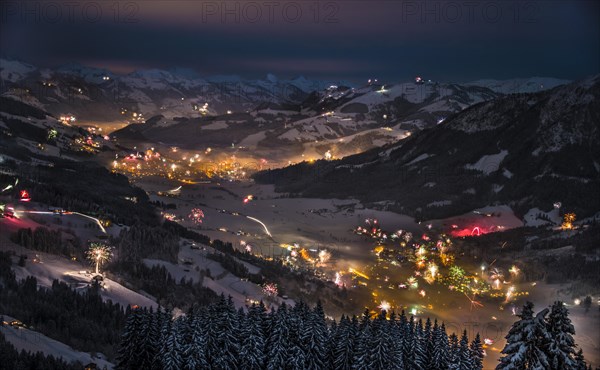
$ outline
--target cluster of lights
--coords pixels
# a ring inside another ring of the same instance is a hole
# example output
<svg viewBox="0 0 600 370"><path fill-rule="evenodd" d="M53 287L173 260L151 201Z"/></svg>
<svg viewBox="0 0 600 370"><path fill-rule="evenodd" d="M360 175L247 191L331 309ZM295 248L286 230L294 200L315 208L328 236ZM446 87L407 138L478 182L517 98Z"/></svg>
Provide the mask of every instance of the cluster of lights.
<svg viewBox="0 0 600 370"><path fill-rule="evenodd" d="M171 221L175 221L177 218L175 214L166 212L162 212L162 216L167 220Z"/></svg>
<svg viewBox="0 0 600 370"><path fill-rule="evenodd" d="M60 115L59 120L60 122L66 125L72 125L76 121L76 117L72 114L70 114Z"/></svg>
<svg viewBox="0 0 600 370"><path fill-rule="evenodd" d="M451 252L452 240L444 234L435 237L425 234L415 240L412 234L402 230L391 233L386 233L375 219L367 219L364 226L357 227L353 232L375 239L377 244L373 251L377 258L377 265L381 264L383 271L406 261L414 262L415 270L413 276L409 276L406 281L400 284L387 286L390 289L397 288L413 290L419 297L424 298L428 297L427 290L419 287L420 278L429 284L438 283L445 286L451 291L463 293L468 299L472 309L483 307L482 303L476 300L476 296L483 296L504 298L506 302L529 295L528 291L521 291L517 292L510 282L505 281L505 275L501 268L489 266L482 264L480 273L469 274L461 267L454 264L455 258ZM367 279L367 275L355 269L349 269L355 279ZM508 269L513 281L521 272L517 266L513 266ZM385 276L375 276L376 280L388 282L389 278ZM503 287L504 283L510 285L505 292ZM359 285L367 286L366 282L358 281ZM377 297L376 291L372 291L373 296ZM366 269L375 271L372 266ZM388 235L384 240L383 235Z"/></svg>
<svg viewBox="0 0 600 370"><path fill-rule="evenodd" d="M193 104L193 106L192 106L194 111L197 111L203 115L207 115L209 112L209 107L208 103L204 103L202 106L196 105L198 104ZM227 114L231 114L229 110ZM183 101L183 98L182 99Z"/></svg>

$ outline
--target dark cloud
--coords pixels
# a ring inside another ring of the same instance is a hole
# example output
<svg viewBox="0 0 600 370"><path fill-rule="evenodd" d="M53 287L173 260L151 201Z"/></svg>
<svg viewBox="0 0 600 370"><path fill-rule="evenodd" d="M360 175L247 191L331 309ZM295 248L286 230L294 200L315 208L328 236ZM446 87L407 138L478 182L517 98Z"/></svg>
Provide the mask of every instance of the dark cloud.
<svg viewBox="0 0 600 370"><path fill-rule="evenodd" d="M82 62L123 72L139 68L179 66L193 68L202 74L235 74L257 78L271 71L289 78L302 73L308 77L337 78L360 80L372 77L400 80L419 74L441 81L457 81L487 77L496 78L547 76L575 79L598 72L600 61L600 7L597 2L564 0L550 1L359 1L345 0L336 2L318 1L225 1L65 2L35 1L2 3L1 14L0 51L3 55L20 58L39 65L54 65L72 61Z"/></svg>

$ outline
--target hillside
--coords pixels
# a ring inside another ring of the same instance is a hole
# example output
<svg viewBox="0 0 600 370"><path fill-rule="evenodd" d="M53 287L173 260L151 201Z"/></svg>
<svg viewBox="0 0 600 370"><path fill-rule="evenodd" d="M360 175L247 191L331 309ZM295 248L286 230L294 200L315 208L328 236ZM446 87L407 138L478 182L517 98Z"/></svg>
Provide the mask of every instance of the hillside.
<svg viewBox="0 0 600 370"><path fill-rule="evenodd" d="M521 214L534 207L549 210L556 200L582 216L592 216L600 207L600 200L596 193L600 183L600 151L598 146L600 114L600 75L544 92L528 94L513 94L477 104L447 119L443 123L385 147L335 161L319 161L313 164L305 163L283 169L258 174L255 180L265 183L274 183L278 191L317 197L355 197L368 202L385 202L392 209L417 215L425 219L454 215L491 204L509 204Z"/></svg>
<svg viewBox="0 0 600 370"><path fill-rule="evenodd" d="M106 121L141 122L142 117L150 117L157 114L173 117L183 116L196 117L207 115L224 114L228 111L244 112L264 102L277 104L298 103L305 99L310 92L324 88L328 83L323 81L309 80L302 77L288 80L280 80L271 74L262 80L251 80L233 76L201 77L193 71L177 68L168 70L152 69L135 71L129 74L119 75L102 68L89 67L75 63L67 64L53 69L41 68L15 60L0 59L1 93L20 99L45 110L56 116L71 113L87 122L94 121Z"/></svg>
<svg viewBox="0 0 600 370"><path fill-rule="evenodd" d="M183 117L169 118L163 115L156 116L139 125L135 123L113 133L118 139L135 142L158 142L191 149L201 145L217 147L236 145L249 148L273 161L281 152L297 157L303 155L307 158L323 158L327 151L338 158L394 142L412 132L435 126L449 116L474 104L492 99L502 95L484 87L431 83L424 84L404 83L392 85L369 84L359 88L336 86L312 93L303 102L296 104L261 104L249 112L193 117Z"/></svg>
<svg viewBox="0 0 600 370"><path fill-rule="evenodd" d="M235 76L202 76L194 71L180 68L140 70L120 75L107 70L73 63L52 69L42 68L15 60L0 59L0 72L2 79L1 96L44 110L55 117L74 116L76 124L107 125L111 130L126 127L113 133L119 140L134 143L160 143L192 149L198 146L229 147L233 144L256 151L256 156L266 157L272 162L279 156L284 164L290 159L294 162L302 158L323 158L328 150L335 159L395 142L413 132L432 127L465 108L513 92L540 91L563 84L568 81L549 78L514 79L505 81L483 80L465 83L446 83L431 81L396 83L373 80L356 86L351 83L314 80L304 78L280 79L270 73L263 79L250 80Z"/></svg>

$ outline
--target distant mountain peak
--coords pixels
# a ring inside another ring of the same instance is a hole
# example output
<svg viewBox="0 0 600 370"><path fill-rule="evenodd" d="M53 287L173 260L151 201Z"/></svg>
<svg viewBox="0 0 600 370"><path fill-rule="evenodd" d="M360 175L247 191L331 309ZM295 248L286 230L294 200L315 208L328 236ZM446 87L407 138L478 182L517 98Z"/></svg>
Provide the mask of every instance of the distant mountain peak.
<svg viewBox="0 0 600 370"><path fill-rule="evenodd" d="M531 77L529 78L517 78L501 80L489 79L483 79L464 83L465 86L479 86L488 88L495 92L504 94L519 93L531 93L538 92L554 88L555 87L570 83L573 81L549 77Z"/></svg>
<svg viewBox="0 0 600 370"><path fill-rule="evenodd" d="M171 74L188 79L197 79L201 78L201 75L195 70L191 68L181 67L175 67L168 70Z"/></svg>

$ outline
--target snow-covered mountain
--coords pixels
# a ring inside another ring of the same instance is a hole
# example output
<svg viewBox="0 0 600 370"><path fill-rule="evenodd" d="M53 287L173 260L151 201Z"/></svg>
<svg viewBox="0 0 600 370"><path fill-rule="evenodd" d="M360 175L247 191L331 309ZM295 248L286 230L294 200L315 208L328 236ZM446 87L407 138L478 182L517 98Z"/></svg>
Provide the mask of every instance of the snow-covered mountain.
<svg viewBox="0 0 600 370"><path fill-rule="evenodd" d="M491 100L510 92L513 87L528 91L552 88L566 81L547 78L520 79L504 81L485 80L463 84L453 84L422 81L396 84L374 81L362 86L353 86L346 82L328 82L307 79L301 76L284 81L271 73L261 80L250 80L237 76L201 76L193 70L177 68L168 70L152 69L135 71L126 75L117 75L105 69L69 64L52 70L40 68L16 61L0 59L0 71L2 75L2 94L48 112L56 117L68 113L75 115L80 122L118 122L131 125L115 134L121 139L157 141L184 147L194 147L205 144L213 146L236 144L260 149L285 148L296 154L319 158L329 151L337 158L394 142L413 132L435 126L464 109L480 102Z"/></svg>
<svg viewBox="0 0 600 370"><path fill-rule="evenodd" d="M36 70L36 67L28 64L17 61L12 60L0 59L0 78L3 84L6 82L17 82L24 79L32 72Z"/></svg>
<svg viewBox="0 0 600 370"><path fill-rule="evenodd" d="M146 141L156 141L189 148L204 144L214 146L236 144L269 151L274 148L284 149L295 155L303 155L307 158L320 158L329 151L335 157L342 157L394 142L412 132L435 126L448 117L474 104L496 98L501 95L483 87L430 83L405 83L388 85L370 84L360 87L353 87L333 85L312 93L300 103L263 103L248 112L187 119L169 117L162 115L143 124L132 125L114 133L118 138Z"/></svg>
<svg viewBox="0 0 600 370"><path fill-rule="evenodd" d="M572 81L562 79L539 77L533 77L531 78L519 78L504 80L500 80L486 79L469 82L464 84L466 86L479 86L486 87L498 93L506 94L519 93L531 93L538 92L553 88L562 85L567 84Z"/></svg>
<svg viewBox="0 0 600 370"><path fill-rule="evenodd" d="M140 122L137 118L140 113L145 117L161 114L167 117L199 117L205 115L223 114L228 111L245 112L264 102L277 103L298 103L305 99L309 93L329 85L325 82L300 78L289 80L281 80L272 75L263 80L249 80L234 76L201 77L194 71L188 69L176 68L169 70L152 69L135 71L126 75L117 75L105 69L90 67L75 63L64 65L53 70L40 68L14 60L0 59L0 72L2 79L1 92L22 99L28 99L30 104L34 104L57 116L69 112L86 121L109 121L118 120Z"/></svg>
<svg viewBox="0 0 600 370"><path fill-rule="evenodd" d="M594 215L600 208L600 148L597 143L600 138L600 76L594 76L584 80L539 93L508 95L474 105L446 119L443 123L390 145L336 161L321 161L314 164L303 164L260 174L256 177L258 181L275 183L279 191L322 197L356 197L365 201L383 202L403 213L409 212L427 218L435 218L463 213L476 208L496 203L510 205L522 214L535 207L548 211L556 201L583 216Z"/></svg>

